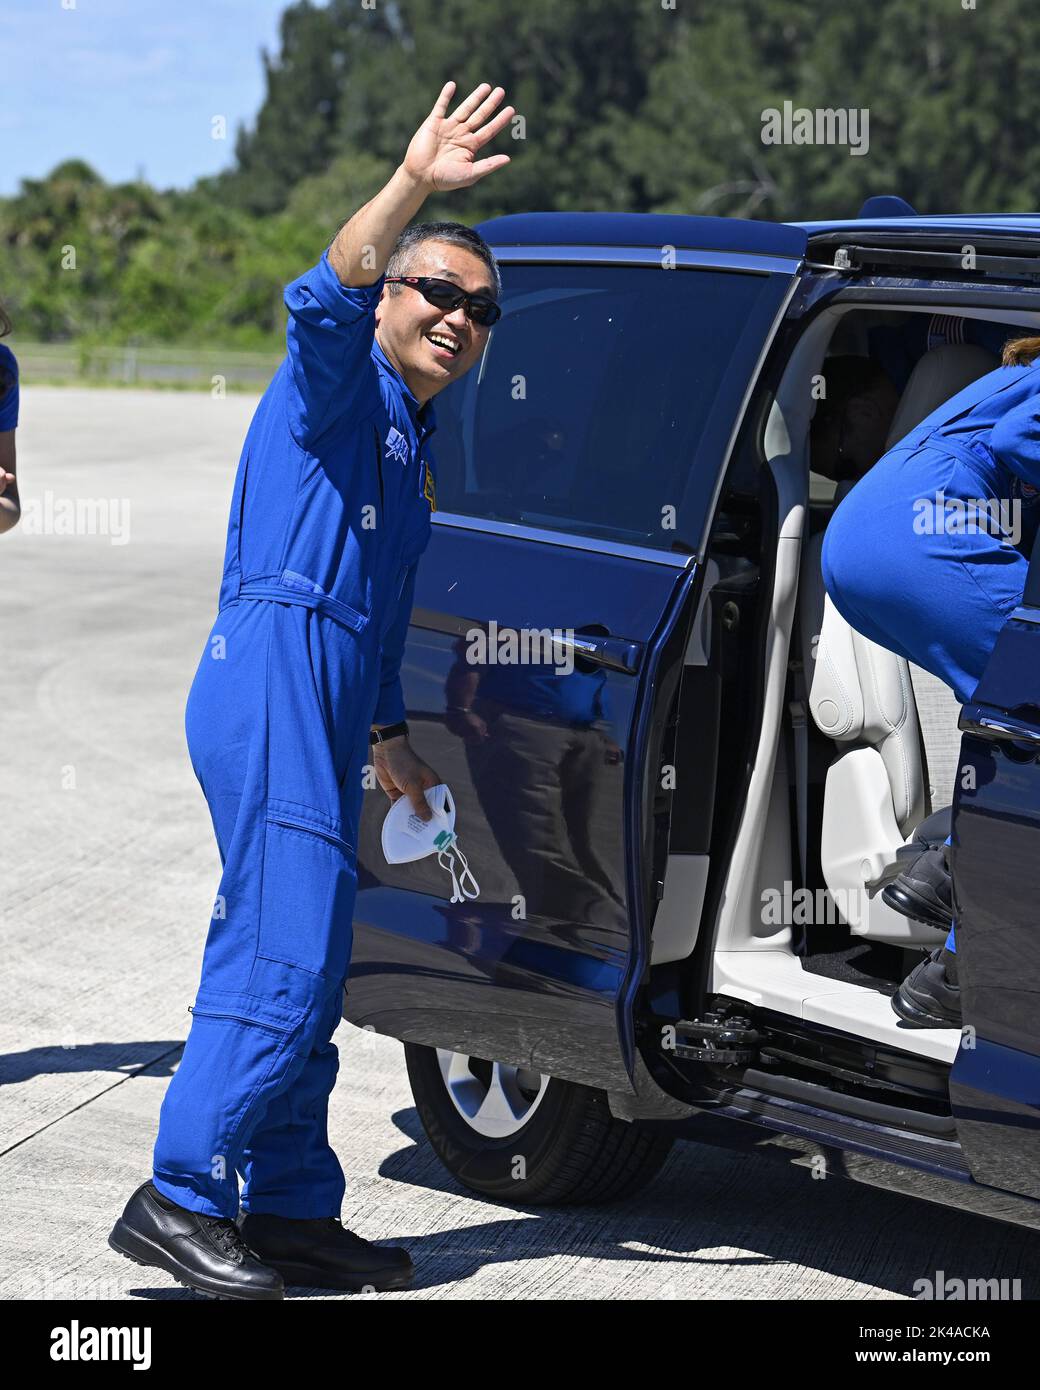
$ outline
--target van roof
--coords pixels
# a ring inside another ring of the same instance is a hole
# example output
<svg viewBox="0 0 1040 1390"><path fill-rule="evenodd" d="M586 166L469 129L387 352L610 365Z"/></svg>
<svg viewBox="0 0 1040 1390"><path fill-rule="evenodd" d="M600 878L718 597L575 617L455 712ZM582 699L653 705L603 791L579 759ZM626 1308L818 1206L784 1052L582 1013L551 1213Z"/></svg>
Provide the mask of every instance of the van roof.
<svg viewBox="0 0 1040 1390"><path fill-rule="evenodd" d="M809 237L831 233L858 236L880 233L905 233L909 242L928 236L957 236L984 233L1012 236L1040 236L1040 215L1016 213L909 215L819 220L783 223L736 218L652 213L536 212L506 215L477 224L476 229L495 248L573 246L676 248L741 252L778 256L803 256Z"/></svg>

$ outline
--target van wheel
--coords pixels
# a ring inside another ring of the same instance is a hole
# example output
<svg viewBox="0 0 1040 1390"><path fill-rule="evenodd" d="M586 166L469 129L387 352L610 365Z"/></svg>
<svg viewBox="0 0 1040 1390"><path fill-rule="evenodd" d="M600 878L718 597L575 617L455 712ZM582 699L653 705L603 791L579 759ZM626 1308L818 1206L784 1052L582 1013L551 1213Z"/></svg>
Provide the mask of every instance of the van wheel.
<svg viewBox="0 0 1040 1390"><path fill-rule="evenodd" d="M598 1203L618 1200L639 1190L655 1176L671 1149L673 1137L643 1130L610 1114L606 1093L527 1070L412 1043L404 1044L411 1089L423 1128L442 1163L464 1186L494 1199L520 1204Z"/></svg>

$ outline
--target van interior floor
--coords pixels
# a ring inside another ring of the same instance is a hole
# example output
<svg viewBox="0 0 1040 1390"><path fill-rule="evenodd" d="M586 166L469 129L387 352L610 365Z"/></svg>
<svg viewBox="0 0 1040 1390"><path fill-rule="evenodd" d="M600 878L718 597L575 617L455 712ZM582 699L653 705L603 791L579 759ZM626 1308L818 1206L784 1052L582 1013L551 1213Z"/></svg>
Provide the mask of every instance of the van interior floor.
<svg viewBox="0 0 1040 1390"><path fill-rule="evenodd" d="M898 984L922 957L923 952L906 950L892 944L856 940L840 950L818 951L800 956L803 969L813 974L868 987L888 996L894 994Z"/></svg>

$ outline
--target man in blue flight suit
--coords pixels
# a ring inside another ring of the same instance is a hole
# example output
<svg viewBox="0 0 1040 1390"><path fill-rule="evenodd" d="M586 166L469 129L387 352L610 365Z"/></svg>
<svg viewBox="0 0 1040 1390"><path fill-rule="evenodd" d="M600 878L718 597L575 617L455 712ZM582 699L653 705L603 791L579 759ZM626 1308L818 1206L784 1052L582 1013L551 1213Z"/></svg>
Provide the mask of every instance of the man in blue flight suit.
<svg viewBox="0 0 1040 1390"><path fill-rule="evenodd" d="M1022 600L1031 546L1040 526L1040 337L1021 337L1004 344L1001 366L976 380L929 415L871 467L867 458L858 460L868 469L839 505L825 532L821 564L826 591L840 613L856 631L944 680L963 704L971 699L1003 625ZM906 1023L916 1027L961 1027L955 932L952 926L946 943L915 968L892 997L893 1008ZM844 452L857 464L854 433L846 430Z"/></svg>
<svg viewBox="0 0 1040 1390"><path fill-rule="evenodd" d="M427 441L435 426L430 398L477 363L500 311L498 266L481 237L458 223L427 223L404 230L431 192L467 187L508 162L507 155L475 156L513 116L501 90L482 83L448 115L455 84L447 83L388 184L341 229L316 265L286 287L288 354L257 408L245 440L233 492L219 610L189 696L185 719L190 755L211 812L223 868L184 1056L164 1098L150 1179L133 1194L109 1239L114 1249L203 1293L242 1299L282 1298L285 1282L335 1288L402 1288L413 1275L407 1250L374 1246L340 1226L344 1176L327 1136L327 1104L339 1062L332 1042L350 962L358 822L366 762L392 801L405 794L428 820L424 790L442 780L409 747L399 672L419 557L428 542L435 492Z"/></svg>

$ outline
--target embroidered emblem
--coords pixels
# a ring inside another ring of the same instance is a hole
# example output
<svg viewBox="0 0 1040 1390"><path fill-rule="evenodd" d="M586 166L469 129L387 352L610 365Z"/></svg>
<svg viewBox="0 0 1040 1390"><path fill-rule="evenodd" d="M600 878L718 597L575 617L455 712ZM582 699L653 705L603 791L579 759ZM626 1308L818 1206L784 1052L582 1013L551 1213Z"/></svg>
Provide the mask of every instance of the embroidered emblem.
<svg viewBox="0 0 1040 1390"><path fill-rule="evenodd" d="M407 439L392 425L385 441L386 449L385 457L398 459L404 467L408 464L409 455Z"/></svg>
<svg viewBox="0 0 1040 1390"><path fill-rule="evenodd" d="M436 511L436 498L434 480L428 461L424 460L424 480L423 495L429 503L431 512Z"/></svg>

